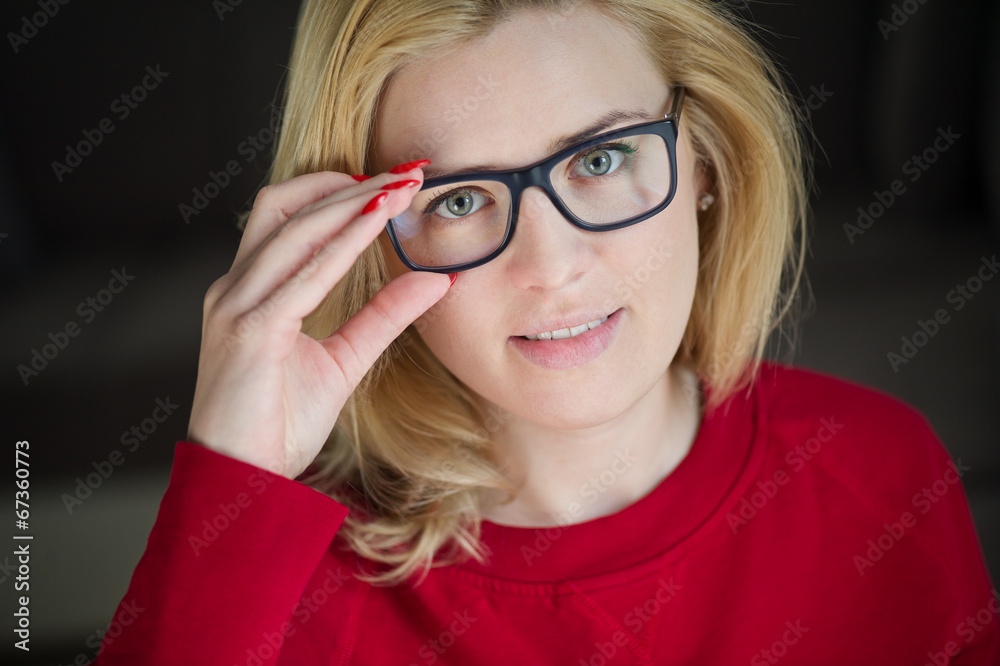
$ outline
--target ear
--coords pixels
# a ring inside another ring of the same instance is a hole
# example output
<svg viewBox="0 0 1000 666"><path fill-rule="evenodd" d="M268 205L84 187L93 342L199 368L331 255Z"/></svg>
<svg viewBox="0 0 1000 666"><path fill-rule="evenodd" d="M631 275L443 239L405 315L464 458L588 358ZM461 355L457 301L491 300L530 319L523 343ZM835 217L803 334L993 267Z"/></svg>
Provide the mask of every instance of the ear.
<svg viewBox="0 0 1000 666"><path fill-rule="evenodd" d="M712 177L712 169L702 158L697 158L695 165L693 181L694 185L695 201L704 193L712 192L714 188L714 181Z"/></svg>

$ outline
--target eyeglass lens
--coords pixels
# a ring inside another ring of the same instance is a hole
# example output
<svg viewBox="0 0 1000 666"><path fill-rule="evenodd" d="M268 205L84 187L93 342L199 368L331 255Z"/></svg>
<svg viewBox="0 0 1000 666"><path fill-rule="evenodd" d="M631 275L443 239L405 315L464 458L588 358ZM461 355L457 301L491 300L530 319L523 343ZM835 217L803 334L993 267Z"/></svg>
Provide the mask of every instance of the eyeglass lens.
<svg viewBox="0 0 1000 666"><path fill-rule="evenodd" d="M553 189L566 208L583 221L593 225L609 225L639 216L657 207L665 201L671 188L671 173L668 147L663 138L655 133L624 137L583 150L555 165L549 174ZM415 264L427 267L449 266L478 260L494 252L502 244L510 217L511 193L502 181L476 180L445 185L418 191L410 208L392 221L397 238L407 257Z"/></svg>

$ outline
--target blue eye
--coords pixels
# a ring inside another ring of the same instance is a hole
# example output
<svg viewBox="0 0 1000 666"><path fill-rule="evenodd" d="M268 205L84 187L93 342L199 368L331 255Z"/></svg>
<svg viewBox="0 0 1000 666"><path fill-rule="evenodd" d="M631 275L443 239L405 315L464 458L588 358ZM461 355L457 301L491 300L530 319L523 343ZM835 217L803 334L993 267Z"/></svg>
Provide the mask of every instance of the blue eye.
<svg viewBox="0 0 1000 666"><path fill-rule="evenodd" d="M488 198L480 192L469 190L453 190L434 199L425 209L425 213L434 213L446 219L455 219L467 216L477 211L489 202Z"/></svg>
<svg viewBox="0 0 1000 666"><path fill-rule="evenodd" d="M573 175L585 177L598 176L604 176L614 172L621 167L628 155L634 154L637 150L635 146L625 143L614 143L596 146L589 149L579 155L574 166Z"/></svg>

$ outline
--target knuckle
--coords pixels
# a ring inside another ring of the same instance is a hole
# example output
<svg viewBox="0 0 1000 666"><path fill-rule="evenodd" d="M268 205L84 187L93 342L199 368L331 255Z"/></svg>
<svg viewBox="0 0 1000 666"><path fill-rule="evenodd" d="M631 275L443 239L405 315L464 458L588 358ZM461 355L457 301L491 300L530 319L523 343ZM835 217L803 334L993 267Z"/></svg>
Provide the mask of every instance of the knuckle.
<svg viewBox="0 0 1000 666"><path fill-rule="evenodd" d="M382 293L378 293L372 300L370 304L374 312L386 323L391 327L401 329L406 327L401 324L397 315L398 305L394 300Z"/></svg>
<svg viewBox="0 0 1000 666"><path fill-rule="evenodd" d="M225 275L214 281L207 289L203 304L203 314L208 315L222 297L228 286L228 282Z"/></svg>
<svg viewBox="0 0 1000 666"><path fill-rule="evenodd" d="M255 197L253 207L256 208L264 203L264 201L269 200L274 196L275 190L275 184L268 184L259 189Z"/></svg>

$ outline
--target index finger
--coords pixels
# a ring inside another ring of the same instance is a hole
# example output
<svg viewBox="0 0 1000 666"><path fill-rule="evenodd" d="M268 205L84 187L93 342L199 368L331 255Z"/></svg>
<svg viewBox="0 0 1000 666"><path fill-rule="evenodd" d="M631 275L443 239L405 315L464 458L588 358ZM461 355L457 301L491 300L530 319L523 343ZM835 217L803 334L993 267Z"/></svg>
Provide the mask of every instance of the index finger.
<svg viewBox="0 0 1000 666"><path fill-rule="evenodd" d="M359 184L350 176L339 172L323 171L301 175L282 182L266 186L258 192L233 264L237 265L250 254L276 229L288 221L288 219L306 205L317 202L347 187Z"/></svg>

